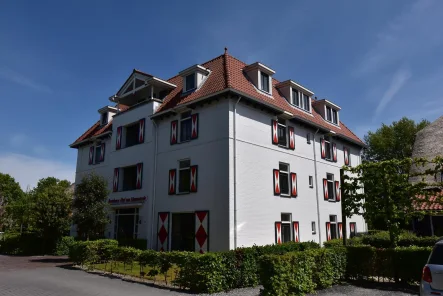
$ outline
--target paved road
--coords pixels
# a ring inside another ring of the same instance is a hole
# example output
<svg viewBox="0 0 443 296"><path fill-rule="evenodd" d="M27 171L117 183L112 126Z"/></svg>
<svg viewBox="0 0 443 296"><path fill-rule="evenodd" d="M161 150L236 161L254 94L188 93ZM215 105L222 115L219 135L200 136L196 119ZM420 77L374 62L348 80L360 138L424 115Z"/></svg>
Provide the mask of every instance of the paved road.
<svg viewBox="0 0 443 296"><path fill-rule="evenodd" d="M70 269L66 264L66 259L55 258L51 257L9 257L0 255L0 296L72 296L76 295L87 296L119 296L123 295L132 296L169 296L190 295L165 289L140 284L127 282L120 279L90 274L83 271ZM363 296L386 296L390 295L399 296L404 296L415 295L401 292L386 291L360 288L352 286L339 286L320 292L316 295L327 296L352 295ZM259 288L252 289L242 289L226 293L219 293L216 295L231 296L259 296Z"/></svg>

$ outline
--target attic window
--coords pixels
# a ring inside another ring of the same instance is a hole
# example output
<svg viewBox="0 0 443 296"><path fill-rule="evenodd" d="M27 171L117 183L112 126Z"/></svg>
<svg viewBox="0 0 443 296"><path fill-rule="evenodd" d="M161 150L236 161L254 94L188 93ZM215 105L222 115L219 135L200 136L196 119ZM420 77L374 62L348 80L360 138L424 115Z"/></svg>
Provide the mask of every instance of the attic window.
<svg viewBox="0 0 443 296"><path fill-rule="evenodd" d="M194 73L187 75L185 80L186 82L186 87L185 91L189 91L194 89L196 88L195 73Z"/></svg>
<svg viewBox="0 0 443 296"><path fill-rule="evenodd" d="M261 90L269 93L270 86L269 85L270 78L268 74L261 72L261 83L260 88Z"/></svg>
<svg viewBox="0 0 443 296"><path fill-rule="evenodd" d="M337 110L334 109L329 106L326 106L326 120L335 124L338 124L338 114Z"/></svg>
<svg viewBox="0 0 443 296"><path fill-rule="evenodd" d="M100 121L101 125L106 125L108 122L108 112L103 113L101 114L101 118Z"/></svg>

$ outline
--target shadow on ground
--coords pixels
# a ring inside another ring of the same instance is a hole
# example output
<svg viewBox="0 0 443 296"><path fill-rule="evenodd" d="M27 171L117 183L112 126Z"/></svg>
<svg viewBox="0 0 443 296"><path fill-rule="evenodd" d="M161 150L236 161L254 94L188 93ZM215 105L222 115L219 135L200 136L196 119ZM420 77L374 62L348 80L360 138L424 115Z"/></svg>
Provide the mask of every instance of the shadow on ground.
<svg viewBox="0 0 443 296"><path fill-rule="evenodd" d="M360 281L356 280L354 281L349 281L348 283L354 286L370 289L375 289L385 291L395 291L413 294L419 294L419 286L415 285L403 284L398 284L386 282L382 282Z"/></svg>

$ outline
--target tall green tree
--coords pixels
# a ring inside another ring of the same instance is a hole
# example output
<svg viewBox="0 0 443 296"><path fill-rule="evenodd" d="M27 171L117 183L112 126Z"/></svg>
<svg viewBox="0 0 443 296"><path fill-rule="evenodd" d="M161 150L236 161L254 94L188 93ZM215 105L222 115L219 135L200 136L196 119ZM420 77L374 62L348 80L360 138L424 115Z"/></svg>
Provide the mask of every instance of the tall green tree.
<svg viewBox="0 0 443 296"><path fill-rule="evenodd" d="M59 180L53 177L49 177L40 180L35 188L31 191L32 205L32 219L34 231L38 233L43 238L43 242L47 244L44 249L47 251L51 251L55 244L60 238L68 233L71 223L71 214L72 194L70 190L70 182L65 180Z"/></svg>
<svg viewBox="0 0 443 296"><path fill-rule="evenodd" d="M404 117L398 121L395 121L389 125L384 124L374 132L370 131L364 136L364 140L367 146L363 155L364 161L374 162L394 159L399 160L410 157L412 157L413 146L415 141L416 133L428 125L429 125L429 121L423 120L417 123L413 120Z"/></svg>
<svg viewBox="0 0 443 296"><path fill-rule="evenodd" d="M108 206L107 199L109 194L107 181L102 177L94 174L90 174L85 176L79 184L76 184L73 203L73 224L75 224L77 228L77 234L80 239L94 239L103 237L106 226L109 222L108 213Z"/></svg>
<svg viewBox="0 0 443 296"><path fill-rule="evenodd" d="M11 219L11 205L14 201L19 200L23 198L24 194L18 182L16 182L14 178L7 174L0 173L0 231L6 227L10 227L13 222Z"/></svg>

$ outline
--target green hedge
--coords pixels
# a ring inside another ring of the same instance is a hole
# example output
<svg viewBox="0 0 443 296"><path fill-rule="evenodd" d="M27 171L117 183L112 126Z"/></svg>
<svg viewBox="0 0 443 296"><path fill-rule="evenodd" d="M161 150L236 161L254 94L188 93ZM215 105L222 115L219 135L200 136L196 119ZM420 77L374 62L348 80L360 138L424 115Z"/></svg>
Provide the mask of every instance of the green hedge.
<svg viewBox="0 0 443 296"><path fill-rule="evenodd" d="M400 235L398 243L398 247L407 247L411 246L426 247L432 247L440 239L436 236L428 237L418 237L414 234L406 232L404 232ZM390 244L389 233L386 231L379 231L372 234L365 235L361 236L361 240L364 245L369 245L378 248L389 248Z"/></svg>
<svg viewBox="0 0 443 296"><path fill-rule="evenodd" d="M303 295L306 293L311 293L316 289L327 288L338 282L344 277L346 264L346 250L343 248L332 248L330 249L314 249L301 252L290 253L283 255L264 255L260 260L260 275L263 286L263 295L274 295L278 296L289 295Z"/></svg>
<svg viewBox="0 0 443 296"><path fill-rule="evenodd" d="M328 248L335 247L343 247L343 240L341 239L332 239L334 240L327 241L323 243L324 247ZM347 244L348 246L352 246L363 245L362 238L363 237L355 237L347 240Z"/></svg>
<svg viewBox="0 0 443 296"><path fill-rule="evenodd" d="M53 248L45 244L43 242L39 235L35 233L5 233L3 237L0 241L0 254L13 255L36 255L53 254ZM47 250L48 246L50 250Z"/></svg>

